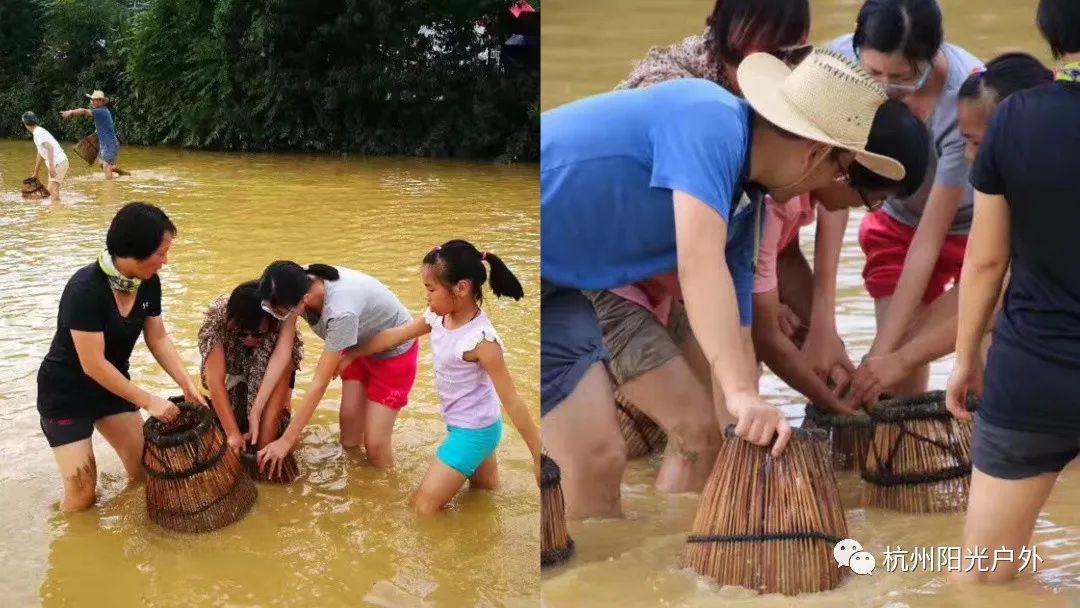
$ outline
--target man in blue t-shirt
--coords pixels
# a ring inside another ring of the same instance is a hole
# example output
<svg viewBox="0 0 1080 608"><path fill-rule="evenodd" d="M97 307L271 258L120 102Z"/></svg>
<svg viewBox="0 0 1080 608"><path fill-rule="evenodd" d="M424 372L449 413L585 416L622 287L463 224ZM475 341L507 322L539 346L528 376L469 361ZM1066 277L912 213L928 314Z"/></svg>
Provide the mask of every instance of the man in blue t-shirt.
<svg viewBox="0 0 1080 608"><path fill-rule="evenodd" d="M757 368L749 333L756 233L755 217L763 192L780 201L844 180L852 161L894 181L904 177L900 162L864 150L877 109L887 99L882 89L844 58L818 50L793 70L767 54L750 55L739 67L737 77L745 102L709 80L686 79L595 96L544 113L541 125L541 393L544 445L561 468L569 518L619 516L619 485L625 461L609 381L602 365L605 356L595 312L580 290L612 289L676 271L692 328L731 413L737 418L736 435L763 446L779 435L772 450L779 455L791 434L782 413L759 398Z"/></svg>
<svg viewBox="0 0 1080 608"><path fill-rule="evenodd" d="M87 95L91 103L91 109L79 108L61 112L62 118L66 120L74 116L88 117L93 119L99 142L99 157L106 179L111 180L115 174L124 175L128 173L117 167L117 159L120 145L116 133L112 114L107 105L108 101L104 93L100 90L96 90Z"/></svg>

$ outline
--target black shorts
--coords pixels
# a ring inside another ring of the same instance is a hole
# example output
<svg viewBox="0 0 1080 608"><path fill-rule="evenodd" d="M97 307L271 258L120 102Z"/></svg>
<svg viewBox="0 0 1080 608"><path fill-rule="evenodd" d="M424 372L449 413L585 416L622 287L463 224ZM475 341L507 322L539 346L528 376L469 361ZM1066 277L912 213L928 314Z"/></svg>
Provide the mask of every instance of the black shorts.
<svg viewBox="0 0 1080 608"><path fill-rule="evenodd" d="M1020 480L1047 473L1058 473L1080 453L1080 437L1073 435L1061 435L1008 429L991 424L976 413L972 451L973 466L991 477L1008 480Z"/></svg>
<svg viewBox="0 0 1080 608"><path fill-rule="evenodd" d="M122 413L137 412L138 408L129 404L116 403L106 406L92 407L92 414L88 416L66 417L47 417L40 414L40 426L50 446L54 448L90 438L94 430L94 425L98 420L113 415Z"/></svg>

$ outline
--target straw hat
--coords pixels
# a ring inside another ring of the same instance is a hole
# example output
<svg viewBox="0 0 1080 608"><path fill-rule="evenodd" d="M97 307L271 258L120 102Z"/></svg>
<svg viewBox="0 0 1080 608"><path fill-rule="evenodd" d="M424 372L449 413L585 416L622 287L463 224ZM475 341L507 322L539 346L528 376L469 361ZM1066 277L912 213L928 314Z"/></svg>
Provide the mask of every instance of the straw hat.
<svg viewBox="0 0 1080 608"><path fill-rule="evenodd" d="M102 100L106 99L105 94L100 90L94 90L92 94L85 95L91 100L98 99L102 99Z"/></svg>
<svg viewBox="0 0 1080 608"><path fill-rule="evenodd" d="M877 174L898 181L906 175L904 165L892 158L866 151L866 145L876 112L887 99L884 90L859 67L840 55L823 49L815 49L811 55L793 69L767 53L756 53L749 56L738 66L737 80L744 97L755 111L777 127L799 136L854 152L856 161Z"/></svg>

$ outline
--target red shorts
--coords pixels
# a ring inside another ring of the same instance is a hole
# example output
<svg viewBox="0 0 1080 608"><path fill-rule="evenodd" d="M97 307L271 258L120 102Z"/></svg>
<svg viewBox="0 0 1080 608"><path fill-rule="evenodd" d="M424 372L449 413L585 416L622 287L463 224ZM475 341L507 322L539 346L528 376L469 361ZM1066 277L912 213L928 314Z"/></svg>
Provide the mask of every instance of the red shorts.
<svg viewBox="0 0 1080 608"><path fill-rule="evenodd" d="M377 359L366 357L359 357L342 372L341 377L343 381L359 381L365 385L367 398L392 409L400 409L408 405L408 397L416 379L418 362L419 341L415 340L413 346L404 354L388 359Z"/></svg>
<svg viewBox="0 0 1080 608"><path fill-rule="evenodd" d="M874 300L893 295L900 277L904 262L915 233L915 229L899 222L882 211L865 214L859 230L859 243L866 257L863 276L867 291ZM967 241L967 235L947 235L923 297L923 303L928 304L942 295L950 282L959 280Z"/></svg>

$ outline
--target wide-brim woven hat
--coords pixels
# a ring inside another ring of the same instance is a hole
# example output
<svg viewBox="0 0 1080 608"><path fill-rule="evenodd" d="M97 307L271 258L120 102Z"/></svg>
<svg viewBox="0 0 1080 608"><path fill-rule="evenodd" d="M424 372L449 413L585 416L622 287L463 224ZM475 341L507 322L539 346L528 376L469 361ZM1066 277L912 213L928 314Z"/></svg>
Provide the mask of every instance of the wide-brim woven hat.
<svg viewBox="0 0 1080 608"><path fill-rule="evenodd" d="M737 69L738 84L746 100L755 111L777 127L801 137L851 151L855 154L855 160L873 172L897 182L905 176L905 167L895 159L867 151L866 146L876 112L887 99L884 89L859 67L840 55L824 49L815 49L809 56L793 69L768 53L756 53L746 57Z"/></svg>

